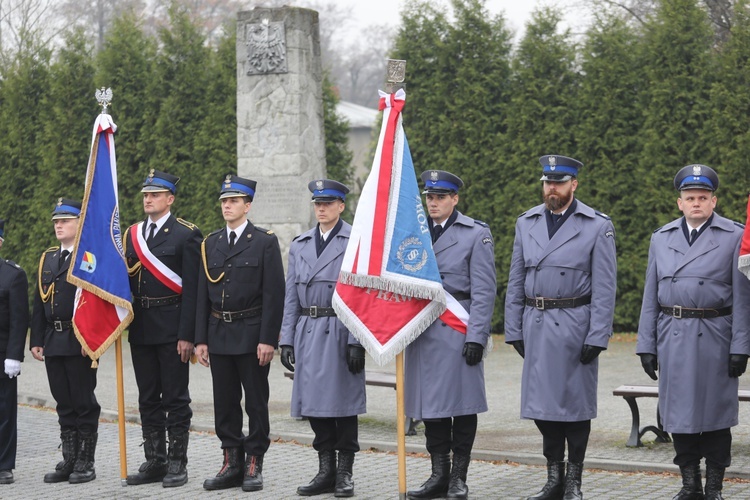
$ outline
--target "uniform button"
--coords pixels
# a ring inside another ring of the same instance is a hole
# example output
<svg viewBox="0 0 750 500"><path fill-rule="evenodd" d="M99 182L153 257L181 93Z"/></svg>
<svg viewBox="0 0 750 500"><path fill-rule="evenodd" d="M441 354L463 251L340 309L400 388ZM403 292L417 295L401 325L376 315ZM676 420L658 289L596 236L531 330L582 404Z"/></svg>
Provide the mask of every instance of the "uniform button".
<svg viewBox="0 0 750 500"><path fill-rule="evenodd" d="M444 279L444 275L441 274L440 276L441 280Z"/></svg>
<svg viewBox="0 0 750 500"><path fill-rule="evenodd" d="M228 283L232 282L231 281L231 279L227 278L226 281Z"/></svg>
<svg viewBox="0 0 750 500"><path fill-rule="evenodd" d="M536 318L536 322L539 323L541 320L541 318Z"/></svg>
<svg viewBox="0 0 750 500"><path fill-rule="evenodd" d="M55 303L54 306L57 307L60 305L57 303Z"/></svg>
<svg viewBox="0 0 750 500"><path fill-rule="evenodd" d="M702 331L701 333L700 331L698 334L699 337L703 335Z"/></svg>
<svg viewBox="0 0 750 500"><path fill-rule="evenodd" d="M672 283L676 283L677 281L676 277L675 279L674 277L672 280Z"/></svg>
<svg viewBox="0 0 750 500"><path fill-rule="evenodd" d="M445 322L441 322L441 326L445 327L446 326L447 326Z"/></svg>
<svg viewBox="0 0 750 500"><path fill-rule="evenodd" d="M702 281L701 279L698 283L700 284L698 285L703 285L704 283L703 279Z"/></svg>
<svg viewBox="0 0 750 500"><path fill-rule="evenodd" d="M559 323L557 322L554 323L556 324L554 325L559 326Z"/></svg>
<svg viewBox="0 0 750 500"><path fill-rule="evenodd" d="M312 283L306 283L308 284L305 286L310 287L312 286Z"/></svg>
<svg viewBox="0 0 750 500"><path fill-rule="evenodd" d="M307 330L307 333L311 333L311 328Z"/></svg>
<svg viewBox="0 0 750 500"><path fill-rule="evenodd" d="M230 268L232 267L232 264L226 264L228 265L225 267Z"/></svg>
<svg viewBox="0 0 750 500"><path fill-rule="evenodd" d="M329 284L328 287L329 289L333 287L333 285Z"/></svg>
<svg viewBox="0 0 750 500"><path fill-rule="evenodd" d="M564 270L563 272L560 272L561 277L562 276L566 275L565 274Z"/></svg>
<svg viewBox="0 0 750 500"><path fill-rule="evenodd" d="M678 334L678 332L676 331L672 333L674 334L672 335L677 336Z"/></svg>

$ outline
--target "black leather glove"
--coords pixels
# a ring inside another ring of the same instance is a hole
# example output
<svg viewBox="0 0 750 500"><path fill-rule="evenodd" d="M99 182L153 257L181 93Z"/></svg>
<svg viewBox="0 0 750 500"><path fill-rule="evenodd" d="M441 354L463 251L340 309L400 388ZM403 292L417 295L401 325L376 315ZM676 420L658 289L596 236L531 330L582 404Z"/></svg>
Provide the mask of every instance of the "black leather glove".
<svg viewBox="0 0 750 500"><path fill-rule="evenodd" d="M465 357L467 365L473 366L479 363L482 359L484 351L484 348L481 344L473 342L466 342L464 345L462 355Z"/></svg>
<svg viewBox="0 0 750 500"><path fill-rule="evenodd" d="M647 373L652 380L658 380L656 373L658 369L658 365L657 356L653 354L647 353L642 353L644 354L639 354L644 371Z"/></svg>
<svg viewBox="0 0 750 500"><path fill-rule="evenodd" d="M740 354L730 354L729 371L729 376L735 378L739 377L746 371L748 360L748 356Z"/></svg>
<svg viewBox="0 0 750 500"><path fill-rule="evenodd" d="M518 340L510 342L513 347L518 353L522 358L525 358L525 348L524 341L522 340Z"/></svg>
<svg viewBox="0 0 750 500"><path fill-rule="evenodd" d="M587 344L584 344L581 351L580 360L581 364L588 364L598 357L600 353L604 350L604 348Z"/></svg>
<svg viewBox="0 0 750 500"><path fill-rule="evenodd" d="M356 374L362 372L365 366L365 349L361 345L349 344L347 352L347 360L348 368L351 373Z"/></svg>
<svg viewBox="0 0 750 500"><path fill-rule="evenodd" d="M295 372L294 365L295 362L294 349L292 346L286 345L282 345L280 357L282 365L288 370L292 372Z"/></svg>

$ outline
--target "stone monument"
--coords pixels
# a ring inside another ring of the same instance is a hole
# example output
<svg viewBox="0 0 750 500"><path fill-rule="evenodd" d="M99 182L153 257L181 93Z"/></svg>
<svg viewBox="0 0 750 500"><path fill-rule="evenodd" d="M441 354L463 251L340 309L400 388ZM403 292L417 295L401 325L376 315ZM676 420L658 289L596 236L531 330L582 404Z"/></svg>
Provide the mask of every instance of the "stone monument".
<svg viewBox="0 0 750 500"><path fill-rule="evenodd" d="M292 238L316 224L307 185L310 180L325 177L325 147L323 121L322 86L318 13L312 10L286 6L279 8L259 8L238 13L237 40L237 79L238 175L258 181L257 192L249 215L254 224L273 230L277 234L285 261Z"/></svg>

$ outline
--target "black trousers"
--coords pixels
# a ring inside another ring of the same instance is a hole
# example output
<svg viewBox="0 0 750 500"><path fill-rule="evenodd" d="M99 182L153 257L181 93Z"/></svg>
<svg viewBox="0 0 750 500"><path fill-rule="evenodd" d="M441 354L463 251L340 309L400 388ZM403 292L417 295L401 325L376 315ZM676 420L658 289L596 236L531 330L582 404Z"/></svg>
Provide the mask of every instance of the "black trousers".
<svg viewBox="0 0 750 500"><path fill-rule="evenodd" d="M360 449L358 442L358 418L355 414L354 416L326 418L314 417L308 417L310 425L315 434L313 442L313 448L317 451L328 451L333 450L353 452L358 452Z"/></svg>
<svg viewBox="0 0 750 500"><path fill-rule="evenodd" d="M15 469L16 465L17 435L17 378L8 378L4 376L0 380L0 417L0 470L8 470Z"/></svg>
<svg viewBox="0 0 750 500"><path fill-rule="evenodd" d="M426 448L431 455L436 454L447 454L452 450L455 455L470 456L476 434L477 424L477 414L467 415L437 419L424 420L426 441Z"/></svg>
<svg viewBox="0 0 750 500"><path fill-rule="evenodd" d="M565 461L565 445L567 440L568 452L568 461L575 463L583 463L587 447L591 426L591 420L571 422L534 420L543 437L543 453L548 463Z"/></svg>
<svg viewBox="0 0 750 500"><path fill-rule="evenodd" d="M731 449L732 437L730 427L720 430L691 434L672 433L672 437L676 454L673 462L679 466L699 465L702 457L706 459L706 464L714 467L723 468L729 467L731 463Z"/></svg>
<svg viewBox="0 0 750 500"><path fill-rule="evenodd" d="M268 379L270 364L260 367L256 353L251 354L231 355L210 354L210 364L213 385L215 426L217 436L221 441L222 448L231 448L242 447L247 455L260 456L265 454L270 444L270 427L268 411L269 388ZM245 408L249 421L248 436L243 435L243 416L241 402L244 388Z"/></svg>
<svg viewBox="0 0 750 500"><path fill-rule="evenodd" d="M190 406L191 401L188 388L189 378L189 363L183 363L177 351L177 342L164 344L150 345L131 344L131 353L137 385L139 390L139 408L144 432L151 430L159 431L165 429L179 433L189 430L192 413Z"/></svg>
<svg viewBox="0 0 750 500"><path fill-rule="evenodd" d="M77 355L73 356L45 356L45 365L51 392L57 403L56 410L61 431L78 431L84 433L92 433L97 432L101 408L94 393L97 382L97 369L91 367L91 359L86 356Z"/></svg>

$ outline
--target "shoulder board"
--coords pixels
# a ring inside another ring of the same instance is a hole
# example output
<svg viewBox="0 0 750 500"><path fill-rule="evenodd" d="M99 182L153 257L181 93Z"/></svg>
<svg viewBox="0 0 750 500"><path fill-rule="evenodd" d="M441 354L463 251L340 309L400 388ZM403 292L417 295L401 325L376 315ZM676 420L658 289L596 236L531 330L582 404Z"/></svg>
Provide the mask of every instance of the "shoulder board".
<svg viewBox="0 0 750 500"><path fill-rule="evenodd" d="M598 211L595 211L596 214L601 217L605 219L610 220L611 218L607 215Z"/></svg>
<svg viewBox="0 0 750 500"><path fill-rule="evenodd" d="M53 246L44 251L44 253L49 253L57 251L60 247L58 246Z"/></svg>
<svg viewBox="0 0 750 500"><path fill-rule="evenodd" d="M489 228L489 225L486 223L482 221L478 220L475 219L474 222L479 225L484 227Z"/></svg>
<svg viewBox="0 0 750 500"><path fill-rule="evenodd" d="M207 239L212 236L219 234L227 228L223 227L214 231L207 235L204 239Z"/></svg>
<svg viewBox="0 0 750 500"><path fill-rule="evenodd" d="M745 225L735 221L733 221L735 225L741 229L743 229L744 231Z"/></svg>
<svg viewBox="0 0 750 500"><path fill-rule="evenodd" d="M197 225L194 224L190 222L180 218L176 218L176 221L190 229L193 230L197 229Z"/></svg>
<svg viewBox="0 0 750 500"><path fill-rule="evenodd" d="M10 265L20 270L22 270L21 266L18 265L18 264L11 260L6 259L5 262Z"/></svg>
<svg viewBox="0 0 750 500"><path fill-rule="evenodd" d="M256 230L257 230L264 233L270 235L275 233L271 230L266 229L258 226L254 226Z"/></svg>

